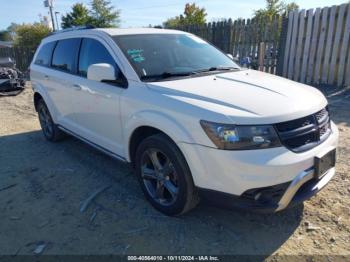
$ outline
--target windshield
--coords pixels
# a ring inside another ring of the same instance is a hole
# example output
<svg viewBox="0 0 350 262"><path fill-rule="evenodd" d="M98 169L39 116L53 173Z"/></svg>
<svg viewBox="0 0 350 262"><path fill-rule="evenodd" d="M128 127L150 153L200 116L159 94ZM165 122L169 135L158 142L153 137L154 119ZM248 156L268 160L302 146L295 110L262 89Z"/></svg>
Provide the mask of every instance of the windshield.
<svg viewBox="0 0 350 262"><path fill-rule="evenodd" d="M235 63L226 55L213 46L201 39L193 35L187 34L145 34L141 35L128 35L114 36L113 39L121 49L141 79L145 81L153 81L173 77L183 77L192 75L222 71L238 70L239 66Z"/></svg>

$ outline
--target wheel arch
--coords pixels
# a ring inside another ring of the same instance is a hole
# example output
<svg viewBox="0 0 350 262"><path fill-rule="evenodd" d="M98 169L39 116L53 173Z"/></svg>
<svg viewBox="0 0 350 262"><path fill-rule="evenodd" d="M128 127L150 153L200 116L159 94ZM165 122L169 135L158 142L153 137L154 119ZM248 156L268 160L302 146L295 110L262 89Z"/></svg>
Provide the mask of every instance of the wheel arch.
<svg viewBox="0 0 350 262"><path fill-rule="evenodd" d="M34 99L33 97L34 101L34 107L37 112L38 107L37 109L39 101L42 99L44 100L43 96L38 92L35 92L34 95Z"/></svg>
<svg viewBox="0 0 350 262"><path fill-rule="evenodd" d="M174 119L164 114L159 112L148 111L137 114L130 118L125 128L126 132L126 142L125 140L126 148L126 157L129 162L133 163L134 158L137 147L142 140L154 134L161 133L168 137L172 141L176 144L180 142L194 142L192 137L183 126L182 126Z"/></svg>
<svg viewBox="0 0 350 262"><path fill-rule="evenodd" d="M129 142L128 149L130 162L134 167L134 161L138 145L146 138L156 134L162 134L164 135L174 142L168 135L161 130L150 126L145 125L139 127L135 129L131 135Z"/></svg>
<svg viewBox="0 0 350 262"><path fill-rule="evenodd" d="M55 106L46 91L42 86L36 85L34 86L33 87L34 93L33 97L34 107L37 112L37 109L38 103L41 99L44 101L48 108L54 122L57 123L57 112Z"/></svg>

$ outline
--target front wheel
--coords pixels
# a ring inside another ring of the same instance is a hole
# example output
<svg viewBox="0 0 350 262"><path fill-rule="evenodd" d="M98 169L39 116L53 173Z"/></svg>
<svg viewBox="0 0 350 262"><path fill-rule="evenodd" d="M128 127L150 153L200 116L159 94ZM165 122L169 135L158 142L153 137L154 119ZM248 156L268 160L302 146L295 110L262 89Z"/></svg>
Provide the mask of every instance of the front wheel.
<svg viewBox="0 0 350 262"><path fill-rule="evenodd" d="M138 178L145 196L152 205L158 210L167 215L177 215L185 213L196 206L199 200L187 162L178 148L169 138L162 134L158 134L149 137L142 141L136 152L135 165Z"/></svg>

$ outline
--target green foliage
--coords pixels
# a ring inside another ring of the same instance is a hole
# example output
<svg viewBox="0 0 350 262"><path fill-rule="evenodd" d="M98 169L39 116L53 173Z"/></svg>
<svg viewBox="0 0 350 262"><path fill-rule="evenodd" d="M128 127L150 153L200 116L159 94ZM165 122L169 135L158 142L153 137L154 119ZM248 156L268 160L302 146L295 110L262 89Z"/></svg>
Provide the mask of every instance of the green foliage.
<svg viewBox="0 0 350 262"><path fill-rule="evenodd" d="M186 4L184 12L184 16L185 15L183 20L184 24L195 24L199 25L204 24L206 23L206 19L207 13L206 13L204 8L201 8L197 7L194 3L192 4Z"/></svg>
<svg viewBox="0 0 350 262"><path fill-rule="evenodd" d="M272 20L275 16L284 14L294 10L299 9L299 6L294 2L287 4L286 5L283 1L277 0L266 0L266 7L262 9L256 10L254 13L254 18L257 19L262 20L267 22Z"/></svg>
<svg viewBox="0 0 350 262"><path fill-rule="evenodd" d="M38 23L33 23L35 24L29 24L17 25L16 28L16 35L15 39L14 44L17 47L36 48L40 43L42 39L48 35L51 31L48 27L42 24Z"/></svg>
<svg viewBox="0 0 350 262"><path fill-rule="evenodd" d="M0 41L11 41L12 39L10 32L6 30L2 30L4 31L0 31Z"/></svg>
<svg viewBox="0 0 350 262"><path fill-rule="evenodd" d="M75 26L82 26L88 24L90 20L89 11L82 3L77 3L72 6L72 11L64 16L62 16L62 21L61 26L63 29L68 28Z"/></svg>
<svg viewBox="0 0 350 262"><path fill-rule="evenodd" d="M13 22L9 25L11 26L8 26L7 31L11 32L15 32L17 27L20 25L18 24Z"/></svg>
<svg viewBox="0 0 350 262"><path fill-rule="evenodd" d="M184 13L180 15L173 18L169 18L168 20L163 23L164 27L169 28L174 28L179 26L198 25L202 25L206 23L206 18L207 14L205 8L200 8L195 5L195 3L191 4L187 3L185 6Z"/></svg>
<svg viewBox="0 0 350 262"><path fill-rule="evenodd" d="M16 36L16 30L19 25L19 24L12 22L8 27L6 31L8 31L9 32L11 36L11 39L13 42Z"/></svg>
<svg viewBox="0 0 350 262"><path fill-rule="evenodd" d="M63 29L72 27L77 26L90 25L101 28L104 27L119 27L120 21L120 10L115 10L110 1L106 0L92 0L91 5L91 9L88 9L84 4L80 3L74 4L72 7L72 11L64 16L62 16L62 21L61 26Z"/></svg>
<svg viewBox="0 0 350 262"><path fill-rule="evenodd" d="M177 17L171 18L170 17L167 21L166 20L163 24L165 28L177 28L175 27L180 26L181 22L180 18L178 15Z"/></svg>
<svg viewBox="0 0 350 262"><path fill-rule="evenodd" d="M96 27L118 27L120 23L120 10L114 10L116 9L112 6L110 1L106 0L92 0L91 4L90 19L90 24Z"/></svg>
<svg viewBox="0 0 350 262"><path fill-rule="evenodd" d="M290 12L299 9L299 6L294 2L288 3L290 4L286 4L282 1L278 0L266 0L266 7L255 11L253 19L259 21L258 26L258 31L263 31L265 26L271 26L275 17L278 17L278 26L277 30L274 31L276 32L270 32L277 35L281 34L282 26L282 17L285 13L286 15Z"/></svg>
<svg viewBox="0 0 350 262"><path fill-rule="evenodd" d="M299 5L294 2L287 4L284 11L287 15L290 11L291 12L295 10L298 10L299 9Z"/></svg>

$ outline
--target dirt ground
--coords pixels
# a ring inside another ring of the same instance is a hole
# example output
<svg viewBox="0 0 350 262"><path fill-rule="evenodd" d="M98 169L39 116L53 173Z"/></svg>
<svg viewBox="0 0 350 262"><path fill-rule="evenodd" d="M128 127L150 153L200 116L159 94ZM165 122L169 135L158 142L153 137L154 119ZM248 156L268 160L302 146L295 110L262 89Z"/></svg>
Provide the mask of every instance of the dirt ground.
<svg viewBox="0 0 350 262"><path fill-rule="evenodd" d="M99 152L70 136L60 143L48 143L42 135L32 101L33 92L28 88L17 97L0 97L0 255L31 254L35 252L45 254L185 254L259 254L267 257L278 254L335 255L350 255L350 102L350 91L328 94L332 116L339 128L341 137L338 152L337 174L328 186L314 198L295 208L276 214L265 215L236 211L222 210L202 204L190 213L178 218L166 217L154 210L145 200L131 168ZM80 212L82 203L97 190L105 186L111 186L99 195L87 208L85 212Z"/></svg>

